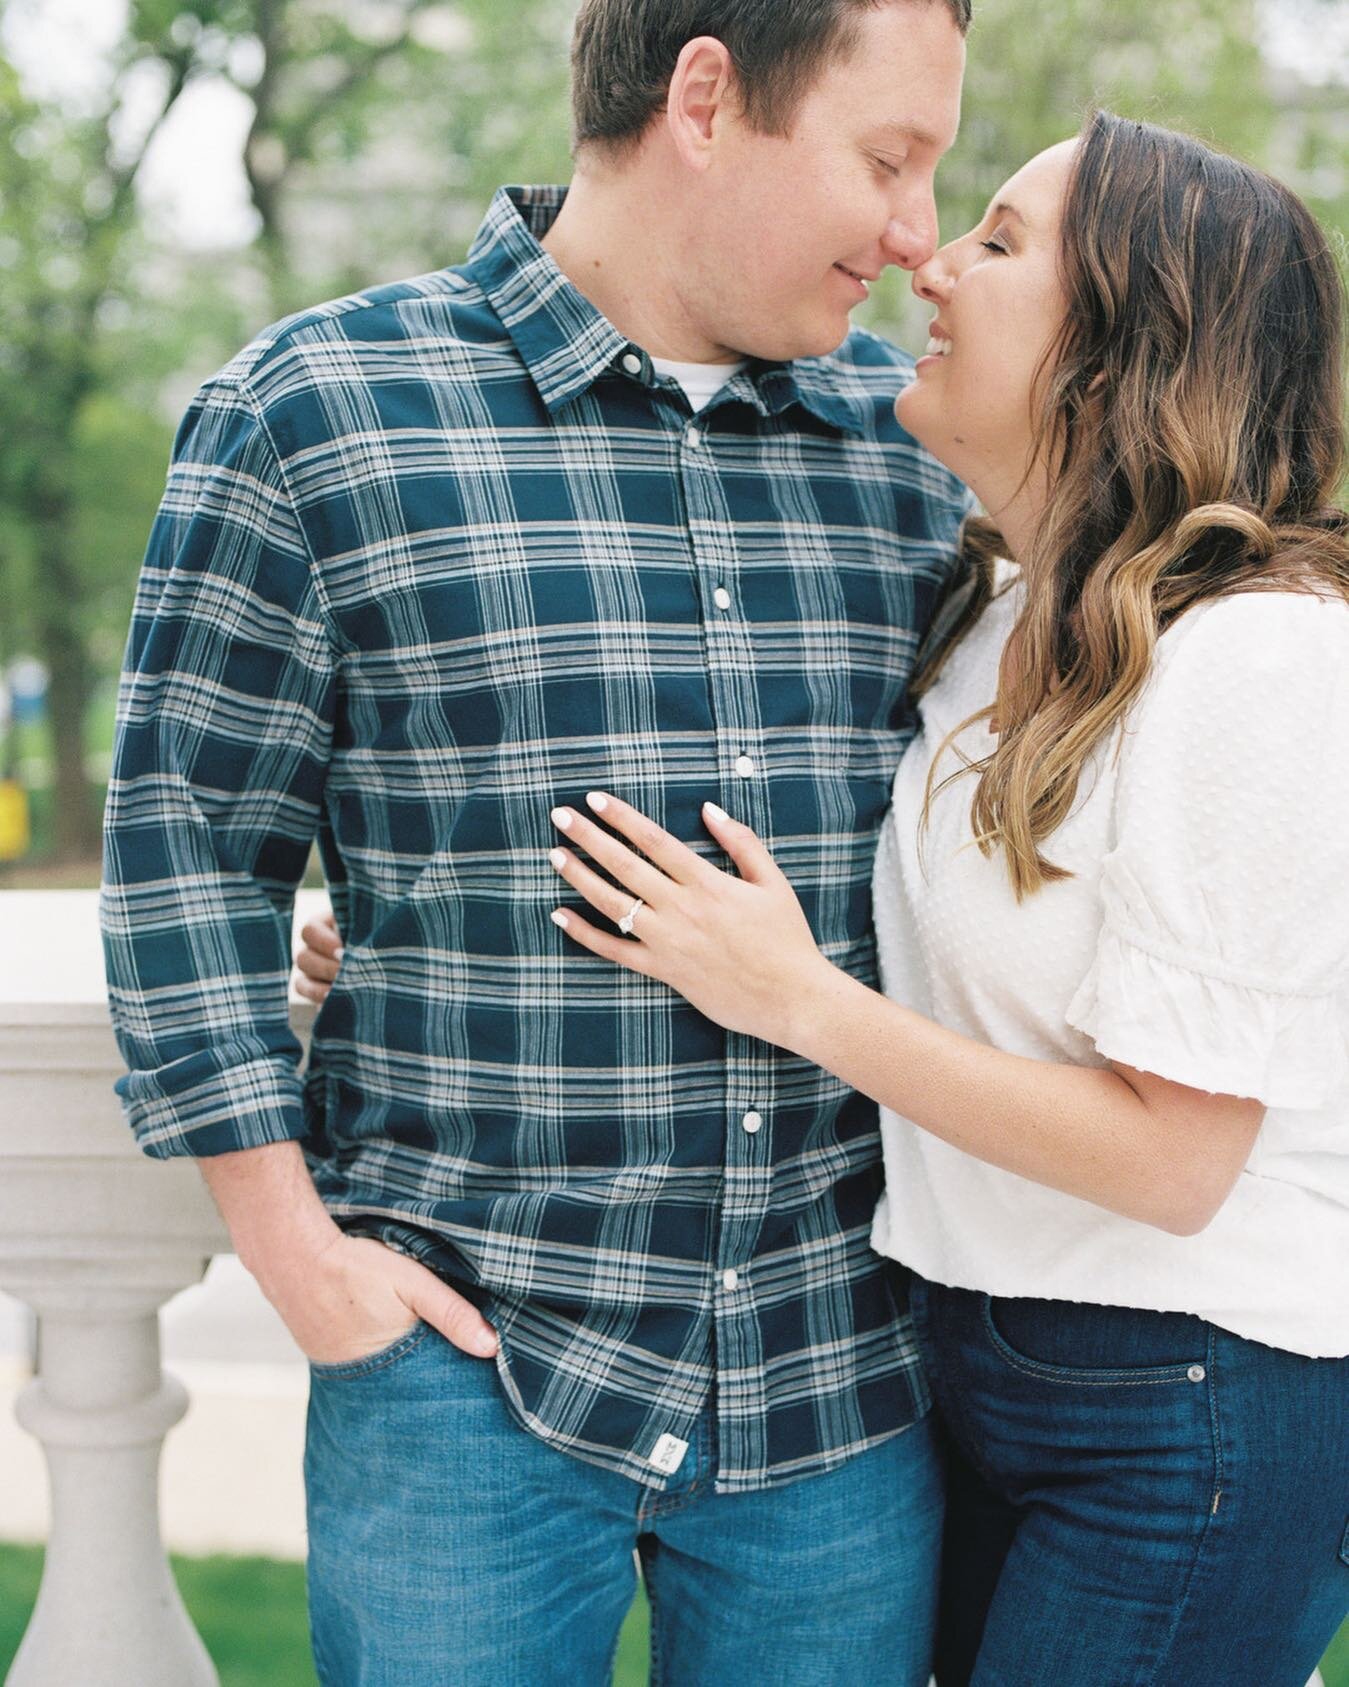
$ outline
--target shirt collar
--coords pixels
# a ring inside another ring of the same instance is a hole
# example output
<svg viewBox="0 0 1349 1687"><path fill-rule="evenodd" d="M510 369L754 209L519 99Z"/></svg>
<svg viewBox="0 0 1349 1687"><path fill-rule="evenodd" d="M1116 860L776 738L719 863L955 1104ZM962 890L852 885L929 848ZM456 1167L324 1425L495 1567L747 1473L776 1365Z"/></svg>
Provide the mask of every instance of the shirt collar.
<svg viewBox="0 0 1349 1687"><path fill-rule="evenodd" d="M502 321L551 413L583 391L635 349L568 279L540 243L561 209L567 192L566 186L508 186L497 190L469 253L466 267ZM851 433L863 432L865 424L858 407L837 390L830 357L790 362L752 361L729 385L764 415L777 415L797 402L825 423ZM643 358L641 375L630 378L651 380L649 359Z"/></svg>

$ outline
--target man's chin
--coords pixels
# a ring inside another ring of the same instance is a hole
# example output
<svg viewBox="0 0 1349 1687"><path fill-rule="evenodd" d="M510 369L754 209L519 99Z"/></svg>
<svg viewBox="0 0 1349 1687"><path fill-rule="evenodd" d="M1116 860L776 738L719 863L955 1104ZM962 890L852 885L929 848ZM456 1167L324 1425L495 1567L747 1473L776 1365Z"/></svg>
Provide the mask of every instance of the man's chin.
<svg viewBox="0 0 1349 1687"><path fill-rule="evenodd" d="M789 361L825 357L835 352L845 343L852 328L850 318L845 318L801 327L795 331L764 337L764 345L749 354L768 361Z"/></svg>

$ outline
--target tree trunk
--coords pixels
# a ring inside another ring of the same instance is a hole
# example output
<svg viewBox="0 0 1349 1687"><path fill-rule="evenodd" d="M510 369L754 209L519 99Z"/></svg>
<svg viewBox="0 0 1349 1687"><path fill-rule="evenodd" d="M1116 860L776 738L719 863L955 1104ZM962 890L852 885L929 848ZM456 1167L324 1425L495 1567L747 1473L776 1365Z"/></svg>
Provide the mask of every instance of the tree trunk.
<svg viewBox="0 0 1349 1687"><path fill-rule="evenodd" d="M48 705L54 752L54 844L60 860L89 860L100 852L100 827L86 773L86 718L93 690L93 675L80 624L80 589L70 562L71 507L68 489L48 487L31 516L38 536L38 576L34 621L39 655L49 670Z"/></svg>

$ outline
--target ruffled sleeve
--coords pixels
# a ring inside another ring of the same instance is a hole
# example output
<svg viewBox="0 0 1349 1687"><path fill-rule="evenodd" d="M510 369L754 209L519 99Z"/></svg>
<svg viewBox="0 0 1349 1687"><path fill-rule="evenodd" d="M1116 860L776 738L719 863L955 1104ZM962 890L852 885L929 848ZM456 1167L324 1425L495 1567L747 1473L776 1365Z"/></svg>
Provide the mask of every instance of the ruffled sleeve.
<svg viewBox="0 0 1349 1687"><path fill-rule="evenodd" d="M1272 1107L1313 1108L1326 1104L1349 1072L1349 604L1283 591L1235 596L1194 609L1160 640L1155 670L1121 737L1113 846L1102 867L1103 924L1094 961L1068 1008L1068 1022L1091 1038L1103 1056L1209 1092L1253 1097Z"/></svg>

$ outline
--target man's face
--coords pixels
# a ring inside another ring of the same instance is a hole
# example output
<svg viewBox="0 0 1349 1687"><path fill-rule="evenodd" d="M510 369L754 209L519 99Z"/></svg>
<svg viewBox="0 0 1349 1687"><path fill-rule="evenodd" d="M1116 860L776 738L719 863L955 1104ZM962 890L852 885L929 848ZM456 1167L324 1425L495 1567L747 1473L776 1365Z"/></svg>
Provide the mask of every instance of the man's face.
<svg viewBox="0 0 1349 1687"><path fill-rule="evenodd" d="M728 117L697 197L697 220L686 235L687 306L710 340L731 354L780 359L828 354L846 339L851 311L867 297L868 285L891 263L912 271L930 259L938 238L933 189L936 164L956 138L965 55L963 38L943 0L896 0L857 14L858 44L849 54L831 61L801 101L787 137L758 134L736 114Z"/></svg>

